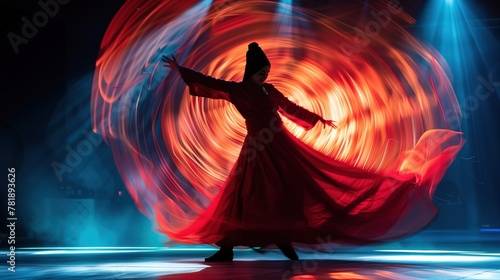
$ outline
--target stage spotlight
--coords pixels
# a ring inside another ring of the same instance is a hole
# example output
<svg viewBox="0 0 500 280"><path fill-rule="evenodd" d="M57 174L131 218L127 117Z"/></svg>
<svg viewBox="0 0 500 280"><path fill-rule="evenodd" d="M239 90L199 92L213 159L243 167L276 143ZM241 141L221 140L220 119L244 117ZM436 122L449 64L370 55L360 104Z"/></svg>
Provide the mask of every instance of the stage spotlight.
<svg viewBox="0 0 500 280"><path fill-rule="evenodd" d="M435 48L446 60L452 81L462 112L461 116L452 116L456 119L452 128L458 127L471 141L469 145L465 145L460 153L475 155L490 155L491 151L496 151L496 145L488 146L475 139L492 139L498 136L492 116L497 114L497 99L493 89L495 73L498 73L498 64L493 62L498 56L497 48L498 44L498 39L490 26L492 21L481 18L478 14L483 7L478 3L471 1L462 1L447 0L443 1L428 1L426 8L420 21L420 29L423 39ZM489 203L493 207L498 204L492 195L475 198L478 194L477 189L482 189L486 193L495 193L494 187L496 183L481 182L472 176L467 176L462 172L456 174L455 180L460 192L456 194L455 202L462 201L467 205L468 228L477 227L480 223L480 208L489 217L488 221L495 227L499 217L485 205ZM476 168L472 161L464 161L462 168L469 170ZM495 165L485 167L485 174L495 174L497 169ZM453 207L456 212L461 205L457 203L446 207ZM457 222L454 226L461 227L464 220L456 220ZM491 90L489 94L486 88L486 84ZM487 192L484 186L491 186Z"/></svg>

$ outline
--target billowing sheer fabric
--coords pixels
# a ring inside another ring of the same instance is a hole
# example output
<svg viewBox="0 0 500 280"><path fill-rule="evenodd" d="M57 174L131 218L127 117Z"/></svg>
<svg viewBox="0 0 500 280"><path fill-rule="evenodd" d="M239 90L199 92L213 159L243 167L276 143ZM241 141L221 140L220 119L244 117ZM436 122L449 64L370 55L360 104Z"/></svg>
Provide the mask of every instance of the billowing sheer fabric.
<svg viewBox="0 0 500 280"><path fill-rule="evenodd" d="M259 85L224 81L181 67L180 72L189 89L191 95L225 100L233 104L245 120L248 133L244 141L238 158L224 183L218 190L206 208L201 210L199 215L183 228L175 230L165 224L160 226L173 241L190 244L205 244L255 246L287 242L293 242L297 247L301 244L333 243L340 244L364 244L391 240L409 235L423 228L433 219L437 211L431 200L434 190L461 147L462 140L441 150L441 144L448 143L453 137L460 137L460 133L448 130L430 130L423 135L413 150L401 155L401 159L390 168L375 173L351 166L333 159L303 143L284 128L281 116L288 118L307 129L316 126L321 117L293 103L271 84ZM419 170L410 170L417 165Z"/></svg>

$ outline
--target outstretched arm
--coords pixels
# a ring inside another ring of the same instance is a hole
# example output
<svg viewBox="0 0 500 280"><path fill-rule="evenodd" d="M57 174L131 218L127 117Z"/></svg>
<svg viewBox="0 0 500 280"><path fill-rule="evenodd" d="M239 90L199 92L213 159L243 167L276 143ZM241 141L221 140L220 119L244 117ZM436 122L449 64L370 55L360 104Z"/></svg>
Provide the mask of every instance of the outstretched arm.
<svg viewBox="0 0 500 280"><path fill-rule="evenodd" d="M218 99L224 99L230 101L229 93L234 91L234 89L237 84L236 82L231 82L218 79L205 75L185 67L180 66L174 56L171 58L163 55L162 60L168 64L164 65L180 73L183 80L189 86L191 95L211 98Z"/></svg>
<svg viewBox="0 0 500 280"><path fill-rule="evenodd" d="M272 91L274 92L277 103L280 108L280 112L288 118L298 124L302 126L307 130L311 129L318 121L322 122L325 129L326 125L337 128L335 121L322 119L322 117L294 103L284 96L283 94L273 87L272 86Z"/></svg>

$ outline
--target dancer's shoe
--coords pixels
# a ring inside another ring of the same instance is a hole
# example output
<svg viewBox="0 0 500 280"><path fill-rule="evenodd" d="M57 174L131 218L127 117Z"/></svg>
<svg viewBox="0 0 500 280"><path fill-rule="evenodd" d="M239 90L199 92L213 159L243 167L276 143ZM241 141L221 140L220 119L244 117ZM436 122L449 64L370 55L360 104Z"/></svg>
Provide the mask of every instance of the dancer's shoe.
<svg viewBox="0 0 500 280"><path fill-rule="evenodd" d="M233 261L233 247L221 247L219 251L218 251L213 255L207 258L205 258L205 262L229 262Z"/></svg>
<svg viewBox="0 0 500 280"><path fill-rule="evenodd" d="M290 243L288 244L276 244L281 251L285 256L291 260L297 260L299 259L292 245Z"/></svg>

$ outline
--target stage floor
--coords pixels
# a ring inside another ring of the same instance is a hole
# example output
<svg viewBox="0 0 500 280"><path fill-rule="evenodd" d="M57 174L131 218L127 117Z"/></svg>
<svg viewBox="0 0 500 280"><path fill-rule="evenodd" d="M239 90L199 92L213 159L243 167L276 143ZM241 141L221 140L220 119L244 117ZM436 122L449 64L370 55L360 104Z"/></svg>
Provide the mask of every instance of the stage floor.
<svg viewBox="0 0 500 280"><path fill-rule="evenodd" d="M450 250L422 249L407 249L384 247L367 247L340 251L328 254L298 252L300 261L289 261L278 251L272 250L264 254L260 254L248 249L235 250L235 260L230 263L204 263L203 259L217 250L207 247L185 248L127 247L66 247L20 248L15 250L15 272L8 271L9 264L4 261L0 279L176 279L257 279L261 280L268 279L441 279L500 279L500 251L497 246L465 246L461 249ZM3 259L10 252L2 251Z"/></svg>

